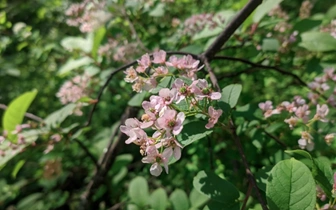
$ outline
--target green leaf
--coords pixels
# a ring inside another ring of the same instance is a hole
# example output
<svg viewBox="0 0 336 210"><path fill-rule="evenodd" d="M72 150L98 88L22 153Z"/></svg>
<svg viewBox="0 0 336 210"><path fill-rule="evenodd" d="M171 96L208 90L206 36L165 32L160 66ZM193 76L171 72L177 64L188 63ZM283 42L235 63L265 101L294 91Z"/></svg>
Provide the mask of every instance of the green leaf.
<svg viewBox="0 0 336 210"><path fill-rule="evenodd" d="M75 59L69 59L59 70L58 75L63 76L67 74L71 71L80 67L88 65L92 63L93 63L93 59L92 59L88 57L81 57L83 58Z"/></svg>
<svg viewBox="0 0 336 210"><path fill-rule="evenodd" d="M48 127L58 127L68 116L72 115L75 108L76 108L76 104L73 104L71 103L52 113L45 119L45 122Z"/></svg>
<svg viewBox="0 0 336 210"><path fill-rule="evenodd" d="M220 100L230 105L231 108L235 107L238 101L238 99L240 95L242 89L242 85L238 84L234 84L227 86L222 89L222 96Z"/></svg>
<svg viewBox="0 0 336 210"><path fill-rule="evenodd" d="M271 172L267 183L266 194L269 207L273 210L280 209L282 210L287 209L314 209L316 201L316 187L315 182L311 173L307 166L293 158L289 160L284 160L275 165Z"/></svg>
<svg viewBox="0 0 336 210"><path fill-rule="evenodd" d="M128 103L129 106L140 107L142 106L142 102L143 102L145 98L147 93L144 91L140 93L138 93L132 97Z"/></svg>
<svg viewBox="0 0 336 210"><path fill-rule="evenodd" d="M177 140L183 145L181 146L186 146L194 142L195 141L202 139L208 135L209 135L214 131L205 128L206 122L198 121L192 121L194 122L187 123L183 128L183 132L177 136Z"/></svg>
<svg viewBox="0 0 336 210"><path fill-rule="evenodd" d="M158 210L165 210L168 204L168 198L166 192L163 188L158 188L151 194L150 199L150 204L153 209Z"/></svg>
<svg viewBox="0 0 336 210"><path fill-rule="evenodd" d="M278 51L278 50L280 46L280 44L278 40L277 39L269 38L265 38L264 40L263 38L262 45L262 50L265 51Z"/></svg>
<svg viewBox="0 0 336 210"><path fill-rule="evenodd" d="M165 9L165 4L161 3L159 3L149 14L149 16L155 17L159 17L163 16L165 12L164 7Z"/></svg>
<svg viewBox="0 0 336 210"><path fill-rule="evenodd" d="M302 19L304 20L301 20L294 25L293 30L294 31L298 31L300 33L307 31L320 26L322 22L321 20L306 19Z"/></svg>
<svg viewBox="0 0 336 210"><path fill-rule="evenodd" d="M11 174L14 179L15 179L20 169L22 168L26 161L24 160L19 160L21 161L17 162L12 172L12 174Z"/></svg>
<svg viewBox="0 0 336 210"><path fill-rule="evenodd" d="M336 50L336 39L332 37L329 33L313 31L312 32L308 32L304 33L301 34L301 43L298 45L306 49L311 51L324 52L329 51Z"/></svg>
<svg viewBox="0 0 336 210"><path fill-rule="evenodd" d="M189 204L187 195L184 191L180 189L177 189L173 191L173 192L170 196L170 200L173 206L174 210L184 210L189 209Z"/></svg>
<svg viewBox="0 0 336 210"><path fill-rule="evenodd" d="M314 160L314 164L316 165L317 171L316 176L315 174L314 178L318 183L323 190L330 199L332 198L332 193L333 177L333 173L331 167L331 163L328 158L322 156L315 159Z"/></svg>
<svg viewBox="0 0 336 210"><path fill-rule="evenodd" d="M148 204L149 200L148 185L146 180L145 179L145 178L139 176L135 178L130 182L130 183L128 191L128 194L132 202L133 202L140 207L142 207Z"/></svg>
<svg viewBox="0 0 336 210"><path fill-rule="evenodd" d="M260 22L260 20L274 8L282 2L284 0L264 0L262 4L258 7L256 9L253 18L253 22L255 23Z"/></svg>
<svg viewBox="0 0 336 210"><path fill-rule="evenodd" d="M161 89L164 88L170 88L173 82L173 77L171 76L167 76L169 77L165 77L162 79L160 81L156 88L155 88L150 92L153 94L158 94Z"/></svg>
<svg viewBox="0 0 336 210"><path fill-rule="evenodd" d="M62 47L70 51L77 50L81 50L87 53L91 53L90 52L92 48L92 35L90 35L85 39L81 37L67 37L63 39L62 39L61 43Z"/></svg>
<svg viewBox="0 0 336 210"><path fill-rule="evenodd" d="M37 90L32 90L34 91L27 92L19 96L12 101L7 108L3 116L2 121L3 129L7 131L8 133L7 139L11 141L12 142L16 142L17 140L17 135L11 132L15 130L16 126L22 124L24 117L24 116L30 105L36 96L37 94Z"/></svg>
<svg viewBox="0 0 336 210"><path fill-rule="evenodd" d="M198 192L194 187L190 193L189 200L190 198L191 207L196 209L202 206L207 203L210 199L209 197L199 192Z"/></svg>
<svg viewBox="0 0 336 210"><path fill-rule="evenodd" d="M93 58L96 59L97 57L97 53L101 43L106 33L106 31L105 27L101 27L95 31L93 36L94 36L93 40L93 44L91 52Z"/></svg>
<svg viewBox="0 0 336 210"><path fill-rule="evenodd" d="M210 172L201 171L194 177L193 184L194 188L203 194L214 200L223 204L227 207L235 206L237 204L239 196L239 192L232 183L229 182L221 178L214 173Z"/></svg>
<svg viewBox="0 0 336 210"><path fill-rule="evenodd" d="M205 210L240 210L240 206L238 202L237 201L234 205L230 206L226 206L225 204L212 200L205 206L206 207L202 209Z"/></svg>

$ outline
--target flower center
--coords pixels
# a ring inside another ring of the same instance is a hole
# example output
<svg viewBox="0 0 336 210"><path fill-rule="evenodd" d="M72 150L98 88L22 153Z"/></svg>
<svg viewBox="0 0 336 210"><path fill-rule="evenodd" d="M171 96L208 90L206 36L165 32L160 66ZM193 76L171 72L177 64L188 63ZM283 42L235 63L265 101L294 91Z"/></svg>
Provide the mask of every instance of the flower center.
<svg viewBox="0 0 336 210"><path fill-rule="evenodd" d="M168 122L168 127L172 128L176 125L176 121L175 120L171 120L169 121Z"/></svg>

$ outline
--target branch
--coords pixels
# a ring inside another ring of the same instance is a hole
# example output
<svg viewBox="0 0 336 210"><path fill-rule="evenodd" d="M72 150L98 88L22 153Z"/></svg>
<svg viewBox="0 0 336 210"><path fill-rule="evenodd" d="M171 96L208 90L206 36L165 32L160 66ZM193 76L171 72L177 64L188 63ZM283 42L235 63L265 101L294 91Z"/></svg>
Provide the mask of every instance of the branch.
<svg viewBox="0 0 336 210"><path fill-rule="evenodd" d="M97 160L94 156L83 143L79 140L75 138L76 139L72 139L77 143L78 143L79 146L83 149L86 154L91 160L95 165L97 170L101 169L100 168L100 165L98 165Z"/></svg>
<svg viewBox="0 0 336 210"><path fill-rule="evenodd" d="M222 47L233 34L239 26L243 25L242 24L248 17L262 2L262 0L250 0L245 6L235 17L227 26L225 29L212 44L206 51L203 55L210 61L214 57L216 53L220 51Z"/></svg>
<svg viewBox="0 0 336 210"><path fill-rule="evenodd" d="M236 127L231 117L229 120L231 132L239 152L242 159L243 164L245 168L245 171L249 180L250 184L255 188L258 199L261 205L263 210L268 210L267 206L260 192L256 182L254 176L251 171L248 163L244 152L242 146L241 142L237 134L236 133Z"/></svg>
<svg viewBox="0 0 336 210"><path fill-rule="evenodd" d="M288 75L292 77L297 80L300 84L300 85L307 86L307 84L298 76L297 75L290 72L284 70L279 67L275 66L268 66L256 63L250 61L245 59L232 57L226 56L216 56L212 59L215 59L220 60L218 59L226 60L237 61L242 63L249 64L250 66L259 68L264 69L274 70L284 75ZM237 74L234 76L247 72L236 72L238 73L234 73L231 75ZM248 71L251 71L251 69L248 69Z"/></svg>
<svg viewBox="0 0 336 210"><path fill-rule="evenodd" d="M24 115L25 117L29 118L38 122L43 122L43 119L31 113L26 112ZM6 110L8 107L4 104L0 104L0 109Z"/></svg>
<svg viewBox="0 0 336 210"><path fill-rule="evenodd" d="M87 186L85 191L81 196L81 205L80 209L84 210L95 209L91 207L91 199L95 192L104 181L108 172L112 166L117 156L122 149L123 145L124 145L122 141L125 137L125 135L119 132L119 126L125 123L125 120L129 118L136 117L139 111L137 108L127 107L124 113L121 118L120 122L113 133L110 138L109 143L107 150L101 157L98 165L101 166L95 170L93 177ZM116 140L113 139L117 136Z"/></svg>

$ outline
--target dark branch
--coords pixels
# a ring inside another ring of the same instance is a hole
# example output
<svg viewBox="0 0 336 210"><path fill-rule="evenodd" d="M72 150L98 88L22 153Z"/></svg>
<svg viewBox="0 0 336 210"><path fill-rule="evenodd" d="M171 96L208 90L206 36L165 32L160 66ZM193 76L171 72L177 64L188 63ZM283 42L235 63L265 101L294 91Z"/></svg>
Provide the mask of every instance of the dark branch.
<svg viewBox="0 0 336 210"><path fill-rule="evenodd" d="M242 159L243 164L245 168L245 171L250 183L254 188L256 192L257 196L258 199L261 205L263 210L268 210L267 206L260 192L256 182L253 174L251 171L248 163L244 152L242 146L240 139L237 134L236 131L236 127L234 123L232 118L229 119L229 120L231 132L239 152Z"/></svg>
<svg viewBox="0 0 336 210"><path fill-rule="evenodd" d="M75 138L76 139L72 139L77 143L78 143L79 146L83 149L85 153L91 160L95 165L98 171L100 167L101 166L97 163L97 159L94 156L83 143L79 140Z"/></svg>
<svg viewBox="0 0 336 210"><path fill-rule="evenodd" d="M245 6L232 20L227 26L225 29L212 44L203 54L210 62L216 53L220 51L222 47L233 34L239 26L243 25L242 24L248 17L262 2L262 0L250 0Z"/></svg>
<svg viewBox="0 0 336 210"><path fill-rule="evenodd" d="M274 70L284 75L288 75L292 77L300 83L300 85L307 86L307 84L298 76L297 75L290 72L284 70L279 67L275 66L268 66L256 63L250 61L245 59L232 57L226 56L216 56L212 59L218 59L236 61L250 65L250 66L259 68L264 69ZM246 72L236 72L238 73L233 73L232 75L236 74L238 75L244 73L248 73ZM248 71L251 71L251 69L248 69Z"/></svg>

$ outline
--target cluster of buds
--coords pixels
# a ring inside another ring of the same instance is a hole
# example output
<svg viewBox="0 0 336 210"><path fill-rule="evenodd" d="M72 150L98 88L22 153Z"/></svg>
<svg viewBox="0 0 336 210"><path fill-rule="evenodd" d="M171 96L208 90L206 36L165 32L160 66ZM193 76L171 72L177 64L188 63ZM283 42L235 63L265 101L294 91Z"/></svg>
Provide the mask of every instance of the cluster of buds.
<svg viewBox="0 0 336 210"><path fill-rule="evenodd" d="M14 131L11 132L11 134L16 135L17 139L17 142L15 143L10 142L7 146L13 150L15 150L17 149L19 145L22 145L26 144L25 138L22 132L27 129L31 127L30 124L20 124L22 125L17 125ZM0 137L0 146L6 140L8 136L8 132L7 131L3 131L3 133ZM0 156L4 156L6 155L5 151L4 151L0 149Z"/></svg>
<svg viewBox="0 0 336 210"><path fill-rule="evenodd" d="M175 56L171 56L167 62L166 59L166 52L162 50L153 53L153 59L147 54L143 55L139 61L138 59L138 65L135 69L133 66L129 68L124 72L126 75L125 81L130 83L134 83L132 87L134 91L138 92L142 92L144 90L149 91L157 86L157 80L166 76L172 75L169 71L169 67L173 67L178 70L180 76L184 76L193 80L197 79L196 72L202 68L198 68L199 62L198 60L194 60L191 55L183 56L182 58L178 58ZM148 74L147 70L148 71L153 71L153 74ZM154 66L155 63L159 66Z"/></svg>
<svg viewBox="0 0 336 210"><path fill-rule="evenodd" d="M77 104L76 110L75 108L74 114L79 116L82 115L81 107L85 104L83 103L78 103L76 102L82 98L88 96L89 91L88 88L91 78L89 75L85 74L83 75L78 75L71 79L65 82L57 93L56 95L60 100L62 104L75 103Z"/></svg>
<svg viewBox="0 0 336 210"><path fill-rule="evenodd" d="M310 119L310 115L311 111L310 112L309 106L304 99L297 95L292 102L284 101L274 109L271 101L267 101L263 103L259 103L259 108L262 109L265 119L275 114L279 114L284 111L285 111L291 114L291 116L283 121L288 124L291 130L300 122L301 122L308 126L313 122L318 121L327 122L326 116L330 110L326 104L321 105L317 104L316 109L316 113L312 119ZM313 150L314 146L313 138L308 131L301 131L301 137L298 142L300 148L309 150L309 151Z"/></svg>
<svg viewBox="0 0 336 210"><path fill-rule="evenodd" d="M312 91L308 94L308 97L313 104L317 104L318 99L324 94L327 94L327 92L330 88L330 85L332 85L335 83L336 79L335 69L333 68L326 68L323 75L319 77L316 77L313 82L309 83L308 86ZM334 107L336 107L336 88L335 88L330 95L327 101L327 103Z"/></svg>
<svg viewBox="0 0 336 210"><path fill-rule="evenodd" d="M127 119L124 124L119 129L130 138L126 139L126 144L134 143L140 147L140 152L143 156L142 163L152 163L150 170L152 175L157 176L161 174L162 170L161 163L164 167L167 174L168 172L168 162L172 156L177 160L180 159L182 146L176 137L182 132L183 127L183 123L186 117L198 114L202 114L208 118L208 122L205 127L208 129L214 127L222 113L222 110L217 110L212 106L212 102L221 99L221 93L213 91L205 79L196 79L196 74L199 61L193 59L189 55L182 58L171 56L168 62L166 59L166 54L163 50L153 54L153 59L147 54L141 57L136 68L131 67L125 71L126 76L125 80L128 82L134 82L139 85L133 89L138 92L145 90L146 85L152 89L156 87L158 77L162 77L173 74L169 71L168 67L174 67L182 78L176 78L171 87L160 89L158 95L152 95L148 101L144 101L142 105L144 112L140 120L135 118ZM182 110L178 105L182 102L186 103L188 108ZM149 137L144 129L151 130L153 134ZM139 74L147 75L147 79L139 75ZM158 67L153 66L158 63Z"/></svg>
<svg viewBox="0 0 336 210"><path fill-rule="evenodd" d="M268 15L276 18L281 19L275 26L273 30L276 31L283 33L289 31L292 27L292 26L289 22L288 24L289 16L285 11L283 11L280 5L278 5L278 6L274 8L270 11Z"/></svg>
<svg viewBox="0 0 336 210"><path fill-rule="evenodd" d="M69 26L72 26L79 27L80 31L84 33L91 32L100 26L104 24L111 18L111 14L107 11L106 10L106 1L103 1L98 3L94 1L90 0L86 0L81 3L77 3L71 4L71 6L66 10L65 14L69 17L66 22Z"/></svg>
<svg viewBox="0 0 336 210"><path fill-rule="evenodd" d="M184 28L183 33L191 36L201 31L205 28L208 28L208 30L212 30L216 28L219 24L223 24L224 22L224 20L221 15L216 15L209 13L203 13L205 14L201 14L193 15L184 21L183 28Z"/></svg>
<svg viewBox="0 0 336 210"><path fill-rule="evenodd" d="M139 53L139 48L138 48L136 43L129 43L126 41L120 44L120 42L114 39L109 38L107 43L99 47L98 53L99 55L104 56L108 59L112 57L114 61L122 62L125 63L130 62L134 56L135 55Z"/></svg>
<svg viewBox="0 0 336 210"><path fill-rule="evenodd" d="M300 8L300 12L299 15L301 19L304 19L310 17L312 8L313 8L313 5L311 1L310 0L306 0L304 1L303 1Z"/></svg>

